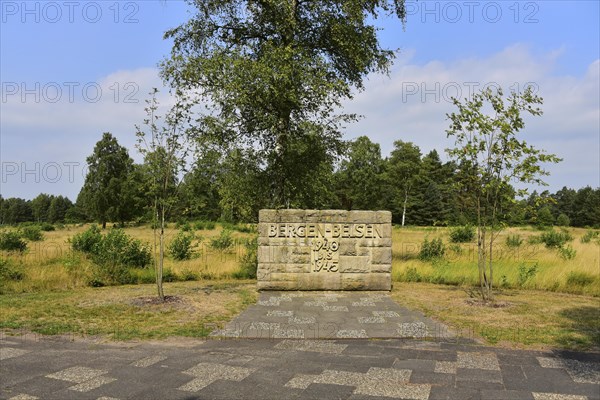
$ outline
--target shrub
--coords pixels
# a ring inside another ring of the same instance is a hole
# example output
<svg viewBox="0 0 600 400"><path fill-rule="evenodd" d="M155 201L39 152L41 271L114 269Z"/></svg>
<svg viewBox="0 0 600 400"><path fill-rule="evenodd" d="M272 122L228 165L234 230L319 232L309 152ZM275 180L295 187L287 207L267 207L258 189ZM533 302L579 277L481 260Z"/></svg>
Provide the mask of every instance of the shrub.
<svg viewBox="0 0 600 400"><path fill-rule="evenodd" d="M102 241L102 235L100 229L97 225L92 225L85 231L81 233L74 235L70 240L71 246L73 250L79 251L90 254L94 252L96 245Z"/></svg>
<svg viewBox="0 0 600 400"><path fill-rule="evenodd" d="M255 279L257 275L258 260L257 256L258 246L258 237L255 236L244 243L245 250L246 250L240 261L240 268L238 271L234 272L233 277L237 279Z"/></svg>
<svg viewBox="0 0 600 400"><path fill-rule="evenodd" d="M467 243L472 242L475 238L475 228L469 225L464 225L466 226L461 226L451 229L450 234L450 241L453 243Z"/></svg>
<svg viewBox="0 0 600 400"><path fill-rule="evenodd" d="M212 221L199 221L194 224L194 228L197 230L214 230L216 226L216 223Z"/></svg>
<svg viewBox="0 0 600 400"><path fill-rule="evenodd" d="M517 248L521 246L523 242L523 239L517 234L513 235L511 235L507 236L506 241L506 246L509 247L513 248Z"/></svg>
<svg viewBox="0 0 600 400"><path fill-rule="evenodd" d="M24 278L24 274L21 270L16 269L9 259L5 258L0 258L0 286L3 282L10 281L19 281Z"/></svg>
<svg viewBox="0 0 600 400"><path fill-rule="evenodd" d="M577 272L573 271L568 274L566 281L567 285L574 286L585 286L589 285L593 283L595 279L593 275L582 272Z"/></svg>
<svg viewBox="0 0 600 400"><path fill-rule="evenodd" d="M565 245L568 241L572 241L573 239L572 235L568 232L564 230L560 231L550 230L552 231L544 232L541 236L541 242L545 244L546 247L551 248L559 248Z"/></svg>
<svg viewBox="0 0 600 400"><path fill-rule="evenodd" d="M181 281L194 281L199 280L200 276L199 274L192 271L186 269L181 272L179 277Z"/></svg>
<svg viewBox="0 0 600 400"><path fill-rule="evenodd" d="M411 267L406 270L406 272L404 276L404 280L407 282L420 282L422 281L422 277L414 267Z"/></svg>
<svg viewBox="0 0 600 400"><path fill-rule="evenodd" d="M40 227L38 226L32 225L30 226L26 226L21 229L20 233L22 237L31 241L39 241L43 240L43 235Z"/></svg>
<svg viewBox="0 0 600 400"><path fill-rule="evenodd" d="M570 226L570 219L566 214L562 213L557 217L556 221L556 225L562 227L566 227Z"/></svg>
<svg viewBox="0 0 600 400"><path fill-rule="evenodd" d="M152 252L150 246L141 242L140 240L136 239L129 238L129 242L123 251L123 260L124 264L131 267L140 268L144 268L152 263Z"/></svg>
<svg viewBox="0 0 600 400"><path fill-rule="evenodd" d="M521 287L529 280L535 276L537 272L538 268L538 266L536 262L535 264L529 267L526 266L528 265L522 264L519 266L518 283Z"/></svg>
<svg viewBox="0 0 600 400"><path fill-rule="evenodd" d="M527 239L527 243L531 245L535 245L542 244L543 242L542 237L538 235L533 235L535 236L531 236Z"/></svg>
<svg viewBox="0 0 600 400"><path fill-rule="evenodd" d="M227 229L223 229L218 237L211 240L211 247L220 250L224 250L228 249L233 246L233 240L231 231Z"/></svg>
<svg viewBox="0 0 600 400"><path fill-rule="evenodd" d="M192 258L194 254L194 246L192 246L192 242L195 238L195 235L192 233L180 231L168 246L168 250L175 260L187 260Z"/></svg>
<svg viewBox="0 0 600 400"><path fill-rule="evenodd" d="M170 269L168 268L164 268L163 271L163 282L174 282L178 280L179 280L177 275Z"/></svg>
<svg viewBox="0 0 600 400"><path fill-rule="evenodd" d="M438 259L443 257L445 253L445 247L441 238L437 238L430 241L426 237L422 244L421 249L419 255L419 259L424 261Z"/></svg>
<svg viewBox="0 0 600 400"><path fill-rule="evenodd" d="M600 232L598 231L589 230L580 238L581 243L590 243L592 240L597 239L600 237Z"/></svg>
<svg viewBox="0 0 600 400"><path fill-rule="evenodd" d="M577 253L575 249L570 245L566 245L568 246L563 246L558 248L558 250L560 257L564 260L570 260L575 258Z"/></svg>
<svg viewBox="0 0 600 400"><path fill-rule="evenodd" d="M41 230L46 232L55 231L55 226L50 223L46 222L44 222L39 225L39 226Z"/></svg>
<svg viewBox="0 0 600 400"><path fill-rule="evenodd" d="M27 243L23 240L18 232L14 231L2 231L0 234L0 250L9 251L15 251L24 252L27 248Z"/></svg>

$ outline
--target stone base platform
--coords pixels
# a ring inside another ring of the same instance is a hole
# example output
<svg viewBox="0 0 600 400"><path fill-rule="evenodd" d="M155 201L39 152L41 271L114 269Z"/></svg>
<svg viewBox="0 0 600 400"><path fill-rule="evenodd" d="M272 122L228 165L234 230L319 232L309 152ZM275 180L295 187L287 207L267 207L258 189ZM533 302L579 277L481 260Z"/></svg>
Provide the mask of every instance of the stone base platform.
<svg viewBox="0 0 600 400"><path fill-rule="evenodd" d="M275 339L280 338L303 339L388 338L448 339L455 336L447 327L428 318L419 313L402 307L393 301L387 292L341 292L331 291L297 292L282 291L261 293L258 303L250 307L227 325L224 329L213 332L212 336L243 338L254 338Z"/></svg>

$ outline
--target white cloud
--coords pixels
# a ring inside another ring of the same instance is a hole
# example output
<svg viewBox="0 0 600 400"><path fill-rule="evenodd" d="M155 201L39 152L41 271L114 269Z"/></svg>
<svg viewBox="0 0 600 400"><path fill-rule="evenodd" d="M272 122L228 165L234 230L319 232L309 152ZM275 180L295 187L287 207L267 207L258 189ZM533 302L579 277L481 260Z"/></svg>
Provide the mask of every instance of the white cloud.
<svg viewBox="0 0 600 400"><path fill-rule="evenodd" d="M545 54L534 54L527 45L516 44L486 58L459 59L452 62L431 61L422 65L413 62L414 49L405 51L398 57L389 78L376 75L369 77L365 91L356 95L354 100L347 104L346 111L365 115L364 119L348 128L348 138L366 134L381 145L384 155L391 151L394 140L414 141L425 152L435 148L443 155L443 150L451 145L444 134L448 124L445 114L454 111L449 96L465 97L473 90L495 81L505 88L523 88L528 81L535 83L544 99L544 116L527 118L524 136L531 144L564 158L564 162L556 166L549 166L551 189L555 190L563 186L578 187L586 185L598 186L600 111L599 94L600 59L591 63L583 76L558 76L553 73L557 59L568 56L562 48ZM85 97L96 96L91 84L87 94L83 92L86 81L74 86L73 101L69 100L69 87L61 82L56 84L63 90L61 101L50 103L52 85L43 93L45 83L40 83L39 103L31 93L24 98L20 92L10 95L3 89L1 129L1 160L32 168L36 162L49 163L79 162L81 170L102 132L110 131L139 160L135 148L135 125L144 122L147 95L153 87L162 88L162 83L155 68L117 71L96 81L102 91L98 102L86 101ZM83 182L81 171L72 182L67 180L66 170L60 182L34 181L35 174L2 176L2 196L33 197L41 192L76 196ZM159 97L162 113L173 103L166 90L161 90ZM35 84L27 82L26 89L35 88Z"/></svg>
<svg viewBox="0 0 600 400"><path fill-rule="evenodd" d="M558 76L553 73L558 58L567 56L562 48L539 56L533 53L527 45L516 44L486 58L472 58L447 62L433 61L420 65L412 62L413 51L408 52L397 60L389 78L379 76L370 78L366 85L366 90L356 95L354 100L346 104L346 111L362 114L365 118L348 129L348 138L365 134L381 144L384 155L392 149L394 140L411 141L420 146L424 153L434 148L441 152L453 144L446 139L445 129L449 126L445 115L456 110L449 97L458 96L463 98L473 91L492 83L500 84L505 90L509 88L523 90L527 83L535 84L544 100L543 117L528 117L522 137L531 144L565 159L561 164L547 166L552 175L546 179L554 190L563 186L578 187L588 185L599 186L599 143L600 125L599 82L600 60L593 61L583 76Z"/></svg>

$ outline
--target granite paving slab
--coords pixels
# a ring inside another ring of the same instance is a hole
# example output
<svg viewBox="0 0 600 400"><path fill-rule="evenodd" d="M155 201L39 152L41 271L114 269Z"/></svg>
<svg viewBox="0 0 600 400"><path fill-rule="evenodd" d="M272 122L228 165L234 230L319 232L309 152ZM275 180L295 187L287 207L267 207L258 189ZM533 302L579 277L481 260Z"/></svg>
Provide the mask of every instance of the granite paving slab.
<svg viewBox="0 0 600 400"><path fill-rule="evenodd" d="M222 329L211 333L217 337L239 338L310 339L374 338L382 339L391 338L446 339L456 336L447 326L432 320L419 313L401 306L392 300L388 292L333 292L321 291L299 292L284 292L270 291L261 293L257 304L249 307Z"/></svg>
<svg viewBox="0 0 600 400"><path fill-rule="evenodd" d="M93 343L85 340L63 341L39 337L34 340L12 339L0 343L3 353L11 356L0 361L0 399L61 399L121 400L130 399L345 399L350 400L397 399L429 400L448 399L600 400L600 354L553 351L522 351L482 346L475 343L455 343L396 338L392 339L228 339L214 338L206 340L183 339L185 346L175 343Z"/></svg>

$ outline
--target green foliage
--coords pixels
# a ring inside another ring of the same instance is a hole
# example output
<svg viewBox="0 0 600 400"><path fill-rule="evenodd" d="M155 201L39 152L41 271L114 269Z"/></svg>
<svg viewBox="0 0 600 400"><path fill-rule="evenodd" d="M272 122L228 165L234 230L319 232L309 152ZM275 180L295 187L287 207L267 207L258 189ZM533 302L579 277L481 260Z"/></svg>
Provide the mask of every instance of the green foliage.
<svg viewBox="0 0 600 400"><path fill-rule="evenodd" d="M85 231L74 236L71 240L73 250L80 251L90 256L96 268L93 272L93 276L90 282L90 286L102 286L112 284L122 284L133 283L135 280L128 268L144 268L152 262L152 254L149 246L136 239L131 238L122 229L112 228L106 235L102 235L98 226L93 225Z"/></svg>
<svg viewBox="0 0 600 400"><path fill-rule="evenodd" d="M453 243L470 243L474 241L475 237L475 227L468 225L464 225L466 226L461 226L450 229L450 241Z"/></svg>
<svg viewBox="0 0 600 400"><path fill-rule="evenodd" d="M506 246L512 248L517 248L521 246L523 242L523 240L520 235L516 234L514 235L508 235L506 239Z"/></svg>
<svg viewBox="0 0 600 400"><path fill-rule="evenodd" d="M214 230L216 227L216 223L212 221L198 221L194 224L194 228L197 230Z"/></svg>
<svg viewBox="0 0 600 400"><path fill-rule="evenodd" d="M165 37L174 41L171 57L161 64L162 76L171 86L182 92L199 92L203 101L211 104L209 111L197 118L197 131L203 133L203 138L224 146L255 150L262 163L258 181L253 173L241 175L243 186L236 186L242 198L236 199L229 180L221 193L223 214L237 221L236 214L255 209L254 196L257 192L271 205L301 204L327 191L327 172L342 148L341 133L345 124L356 119L355 115L336 115L343 101L352 97L354 89L362 89L364 79L371 73L388 71L395 52L380 47L377 28L373 24L378 15L397 15L402 21L407 16L403 0L379 0L368 2L353 0L337 3L323 1L309 2L264 2L211 0L192 2L197 9L190 21L166 33ZM195 97L191 103L200 101ZM255 189L248 194L246 189Z"/></svg>
<svg viewBox="0 0 600 400"><path fill-rule="evenodd" d="M244 243L245 251L240 261L240 269L233 274L233 277L237 279L255 279L257 274L258 262L257 254L258 250L258 237L254 236L253 238L249 239Z"/></svg>
<svg viewBox="0 0 600 400"><path fill-rule="evenodd" d="M99 265L117 265L127 267L143 268L151 263L152 257L149 246L145 245L140 241L129 236L121 229L111 229L107 234L102 237L102 240L95 245L92 252L92 260Z"/></svg>
<svg viewBox="0 0 600 400"><path fill-rule="evenodd" d="M30 226L26 226L21 229L20 233L22 237L28 240L33 241L42 241L44 237L43 236L41 229L39 226L32 225Z"/></svg>
<svg viewBox="0 0 600 400"><path fill-rule="evenodd" d="M80 233L73 236L70 240L71 245L73 250L79 251L90 254L94 252L96 245L102 241L102 235L100 229L97 225L91 225L88 229Z"/></svg>
<svg viewBox="0 0 600 400"><path fill-rule="evenodd" d="M25 275L21 270L14 266L10 259L6 258L0 258L0 286L6 281L19 281L23 279Z"/></svg>
<svg viewBox="0 0 600 400"><path fill-rule="evenodd" d="M522 264L519 266L518 273L518 286L523 287L527 281L531 279L537 274L538 270L538 264L536 263L528 267L526 264Z"/></svg>
<svg viewBox="0 0 600 400"><path fill-rule="evenodd" d="M191 259L194 255L194 247L192 243L196 236L192 233L184 231L180 231L176 236L171 242L168 247L169 252L175 260L187 260Z"/></svg>
<svg viewBox="0 0 600 400"><path fill-rule="evenodd" d="M218 237L211 240L211 244L210 244L213 249L222 250L226 250L232 247L234 243L233 240L231 231L227 229L223 229Z"/></svg>
<svg viewBox="0 0 600 400"><path fill-rule="evenodd" d="M556 221L556 225L560 227L567 227L571 225L570 219L566 214L562 213L557 217Z"/></svg>
<svg viewBox="0 0 600 400"><path fill-rule="evenodd" d="M549 174L540 166L545 163L562 161L557 157L533 147L524 140L520 140L517 135L525 126L523 114L527 113L537 117L543 113L538 106L544 101L534 93L533 88L529 86L521 93L513 91L505 100L501 87L496 90L487 88L464 100L452 99L459 111L446 116L451 121L446 133L455 140L455 147L446 150L459 168L456 190L464 196L463 201L473 212L477 219L478 237L478 265L481 294L484 299L492 299L493 275L493 252L488 250L493 248L494 232L502 223L502 206L511 204L515 196L515 190L511 185L511 181L543 185L542 177ZM516 194L524 196L528 190L516 190Z"/></svg>
<svg viewBox="0 0 600 400"><path fill-rule="evenodd" d="M554 217L549 207L545 206L545 207L541 208L538 213L537 216L537 221L536 225L542 227L551 227L554 223Z"/></svg>
<svg viewBox="0 0 600 400"><path fill-rule="evenodd" d="M16 231L10 231L0 231L0 250L9 251L13 251L24 252L27 248L27 243L21 237L20 233Z"/></svg>
<svg viewBox="0 0 600 400"><path fill-rule="evenodd" d="M129 197L127 196L129 187L128 177L133 169L133 161L129 156L127 149L119 145L116 138L106 131L96 144L92 154L87 158L88 170L84 184L78 198L77 202L84 207L86 214L102 224L103 228L106 227L106 223L111 220L123 222L131 219L131 213L136 208L131 206Z"/></svg>
<svg viewBox="0 0 600 400"><path fill-rule="evenodd" d="M566 284L570 286L579 286L583 287L591 284L595 281L595 277L593 275L583 272L572 271L568 275L566 280Z"/></svg>
<svg viewBox="0 0 600 400"><path fill-rule="evenodd" d="M404 281L409 282L419 282L424 281L422 277L419 273L416 268L412 267L411 267L406 270L404 277Z"/></svg>
<svg viewBox="0 0 600 400"><path fill-rule="evenodd" d="M565 245L567 246L562 246L558 248L558 251L561 258L566 261L567 260L571 260L575 258L577 253L575 249L570 245Z"/></svg>
<svg viewBox="0 0 600 400"><path fill-rule="evenodd" d="M593 240L596 240L598 243L598 239L600 239L600 231L589 230L580 238L581 243L589 243Z"/></svg>
<svg viewBox="0 0 600 400"><path fill-rule="evenodd" d="M55 231L55 227L53 224L46 222L39 224L40 229L45 232Z"/></svg>
<svg viewBox="0 0 600 400"><path fill-rule="evenodd" d="M538 245L544 243L541 235L533 235L528 237L527 242L530 245Z"/></svg>
<svg viewBox="0 0 600 400"><path fill-rule="evenodd" d="M423 242L420 251L419 255L419 259L425 261L433 260L442 258L445 253L445 246L441 238L436 238L430 241L426 237Z"/></svg>
<svg viewBox="0 0 600 400"><path fill-rule="evenodd" d="M560 248L564 246L568 242L573 240L573 236L567 231L563 230L561 231L551 230L542 234L540 239L542 243L544 243L546 247L551 248Z"/></svg>

